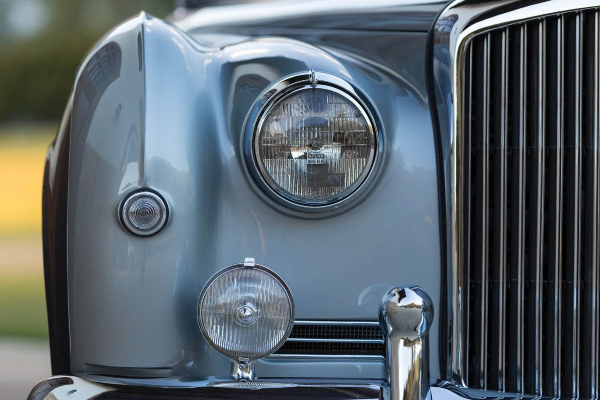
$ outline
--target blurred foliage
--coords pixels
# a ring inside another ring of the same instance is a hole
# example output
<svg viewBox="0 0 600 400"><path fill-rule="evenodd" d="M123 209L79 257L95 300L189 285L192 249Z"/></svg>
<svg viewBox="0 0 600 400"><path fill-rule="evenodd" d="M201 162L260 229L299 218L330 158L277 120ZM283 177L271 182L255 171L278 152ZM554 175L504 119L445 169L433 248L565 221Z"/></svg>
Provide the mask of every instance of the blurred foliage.
<svg viewBox="0 0 600 400"><path fill-rule="evenodd" d="M44 279L40 268L27 273L20 272L12 273L3 273L0 282L0 337L4 336L23 337L46 337L48 333L45 302Z"/></svg>
<svg viewBox="0 0 600 400"><path fill-rule="evenodd" d="M126 1L114 0L43 0L42 6L46 14L44 26L35 35L23 37L11 36L10 32L3 32L0 42L0 77L0 122L59 120L61 116L71 91L77 68L88 49L107 32L121 21L143 10L158 17L163 17L173 10L174 2L170 0L130 0ZM10 18L9 8L10 1L5 1L0 8L0 13L5 12L4 18Z"/></svg>

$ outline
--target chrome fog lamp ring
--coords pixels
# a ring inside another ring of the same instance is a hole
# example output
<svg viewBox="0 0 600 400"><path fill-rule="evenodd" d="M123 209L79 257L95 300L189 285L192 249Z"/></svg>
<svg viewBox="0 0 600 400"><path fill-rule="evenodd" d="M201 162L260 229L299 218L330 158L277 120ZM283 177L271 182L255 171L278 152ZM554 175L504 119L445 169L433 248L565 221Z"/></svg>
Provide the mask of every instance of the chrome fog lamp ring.
<svg viewBox="0 0 600 400"><path fill-rule="evenodd" d="M289 287L275 272L263 266L256 264L252 261L230 266L216 273L206 284L199 297L197 309L198 325L203 336L214 349L237 363L247 364L264 357L278 350L290 336L294 323L294 301Z"/></svg>
<svg viewBox="0 0 600 400"><path fill-rule="evenodd" d="M366 96L350 83L338 77L320 72L309 71L282 79L267 89L248 116L244 141L244 150L249 171L255 181L267 195L278 203L295 210L310 212L328 211L339 207L358 197L372 181L381 158L383 136L374 110ZM305 106L304 110L296 110L298 115L283 115L287 110Z"/></svg>

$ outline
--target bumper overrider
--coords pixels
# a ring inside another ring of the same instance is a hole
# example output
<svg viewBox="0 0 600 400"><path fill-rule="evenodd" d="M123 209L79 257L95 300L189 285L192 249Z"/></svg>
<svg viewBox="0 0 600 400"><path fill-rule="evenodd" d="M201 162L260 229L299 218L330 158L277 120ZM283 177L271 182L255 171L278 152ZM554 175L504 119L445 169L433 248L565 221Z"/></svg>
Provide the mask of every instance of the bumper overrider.
<svg viewBox="0 0 600 400"><path fill-rule="evenodd" d="M154 388L124 385L115 386L96 383L84 378L72 376L58 376L42 381L31 390L28 400L149 399L179 399L253 397L281 397L287 399L346 399L424 400L432 396L429 377L428 331L433 319L433 303L424 290L416 286L398 287L391 290L383 297L379 313L380 324L385 337L387 352L386 356L387 378L385 382L375 383L340 384L298 383L297 378L293 381L265 381L254 375L253 362L276 350L288 338L293 322L293 300L287 286L273 271L255 264L253 259L246 259L244 263L227 268L216 275L208 282L198 304L198 321L203 334L213 348L232 359L232 381L220 381L201 388ZM273 333L265 342L273 343L272 348L265 348L262 342L244 347L244 343L253 343L246 336L258 331ZM230 335L241 342L221 340L216 333L224 329L236 329L236 335ZM221 324L220 329L210 331L213 324ZM446 390L439 387L433 390Z"/></svg>

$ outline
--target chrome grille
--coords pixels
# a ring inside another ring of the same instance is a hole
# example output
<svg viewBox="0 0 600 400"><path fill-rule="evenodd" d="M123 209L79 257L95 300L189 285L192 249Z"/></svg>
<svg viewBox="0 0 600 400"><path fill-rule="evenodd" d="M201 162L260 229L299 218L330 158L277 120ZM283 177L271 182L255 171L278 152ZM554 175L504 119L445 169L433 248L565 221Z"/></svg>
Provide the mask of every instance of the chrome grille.
<svg viewBox="0 0 600 400"><path fill-rule="evenodd" d="M600 123L599 119L600 17L598 10L590 9L552 15L479 32L467 42L462 75L462 139L458 148L461 204L458 215L461 225L458 253L462 267L459 285L463 288L461 343L463 355L462 378L469 387L557 397L598 398L599 380L599 225L599 162Z"/></svg>
<svg viewBox="0 0 600 400"><path fill-rule="evenodd" d="M359 322L304 322L300 321L295 324L290 336L284 344L275 354L293 356L291 355L306 356L369 356L385 357L385 347L382 333L379 323Z"/></svg>

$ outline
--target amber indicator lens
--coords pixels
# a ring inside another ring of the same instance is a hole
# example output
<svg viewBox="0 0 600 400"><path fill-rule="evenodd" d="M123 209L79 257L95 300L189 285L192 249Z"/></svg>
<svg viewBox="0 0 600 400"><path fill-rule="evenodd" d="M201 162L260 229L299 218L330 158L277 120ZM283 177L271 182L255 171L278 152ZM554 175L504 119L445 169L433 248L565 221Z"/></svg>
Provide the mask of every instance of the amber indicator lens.
<svg viewBox="0 0 600 400"><path fill-rule="evenodd" d="M303 204L318 205L332 203L341 199L352 193L366 178L373 164L375 157L376 141L375 132L367 114L360 104L347 94L332 87L309 88L298 89L275 104L262 119L255 137L255 158L264 179L276 192L290 200Z"/></svg>
<svg viewBox="0 0 600 400"><path fill-rule="evenodd" d="M285 283L272 271L260 266L250 267L240 265L225 269L212 278L203 291L198 304L198 319L201 330L208 342L218 351L234 360L243 359L256 360L269 354L278 349L288 337L293 326L294 316L294 308L291 294Z"/></svg>

